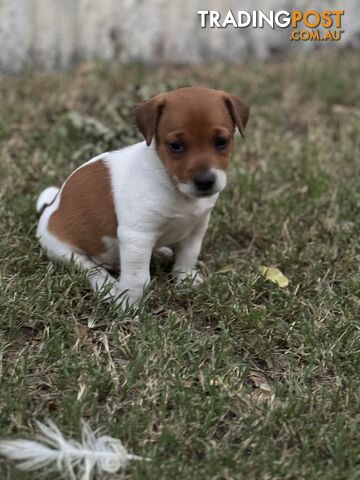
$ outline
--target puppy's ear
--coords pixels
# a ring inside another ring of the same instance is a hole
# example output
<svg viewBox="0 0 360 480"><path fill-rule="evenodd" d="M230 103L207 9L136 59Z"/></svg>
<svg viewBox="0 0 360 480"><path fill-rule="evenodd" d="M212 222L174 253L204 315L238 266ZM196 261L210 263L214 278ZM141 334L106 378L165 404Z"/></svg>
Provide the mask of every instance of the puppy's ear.
<svg viewBox="0 0 360 480"><path fill-rule="evenodd" d="M225 96L225 102L232 118L240 133L244 138L244 131L248 121L250 108L248 104L243 100L233 95L227 94Z"/></svg>
<svg viewBox="0 0 360 480"><path fill-rule="evenodd" d="M146 101L138 105L135 109L135 123L138 129L143 136L148 146L150 145L152 140L156 133L157 127L161 114L163 108L165 104L165 99L161 96L157 96L152 99Z"/></svg>

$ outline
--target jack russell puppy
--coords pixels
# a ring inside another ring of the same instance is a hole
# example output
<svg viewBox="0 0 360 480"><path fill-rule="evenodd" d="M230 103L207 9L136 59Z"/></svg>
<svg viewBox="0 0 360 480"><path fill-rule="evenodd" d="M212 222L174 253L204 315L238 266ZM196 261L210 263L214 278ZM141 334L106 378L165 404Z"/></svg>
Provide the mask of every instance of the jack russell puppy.
<svg viewBox="0 0 360 480"><path fill-rule="evenodd" d="M246 102L225 92L201 87L187 87L159 95L138 105L135 110L135 123L146 141L115 151L101 154L81 166L70 175L61 188L49 187L40 194L36 207L40 216L36 235L52 261L72 262L86 273L95 292L108 285L107 299L121 299L120 304L135 304L140 300L150 279L149 266L153 252L172 246L175 257L173 273L179 283L190 276L196 284L201 279L195 268L212 209L226 184L226 172L233 145L236 125L243 137L249 114L249 107ZM121 269L120 279L113 278L109 272Z"/></svg>

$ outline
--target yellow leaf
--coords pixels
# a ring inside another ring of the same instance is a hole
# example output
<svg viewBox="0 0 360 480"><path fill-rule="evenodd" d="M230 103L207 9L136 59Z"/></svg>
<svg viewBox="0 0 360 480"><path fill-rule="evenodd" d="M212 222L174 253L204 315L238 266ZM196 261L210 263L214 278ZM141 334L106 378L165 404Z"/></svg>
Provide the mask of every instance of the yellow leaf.
<svg viewBox="0 0 360 480"><path fill-rule="evenodd" d="M260 266L259 269L260 273L268 280L276 284L280 287L282 288L286 288L287 287L289 283L289 279L277 268L273 266L265 267L267 266Z"/></svg>

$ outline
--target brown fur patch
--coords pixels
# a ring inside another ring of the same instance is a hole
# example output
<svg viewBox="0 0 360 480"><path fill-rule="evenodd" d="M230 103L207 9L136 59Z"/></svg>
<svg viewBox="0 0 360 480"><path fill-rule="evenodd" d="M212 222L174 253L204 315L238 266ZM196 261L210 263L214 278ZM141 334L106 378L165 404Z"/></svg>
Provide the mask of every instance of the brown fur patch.
<svg viewBox="0 0 360 480"><path fill-rule="evenodd" d="M49 231L60 240L91 256L95 256L106 251L106 247L102 241L102 237L109 237L116 238L117 222L111 188L111 183L108 168L102 159L82 167L70 176L62 189L59 207L50 217L48 225Z"/></svg>

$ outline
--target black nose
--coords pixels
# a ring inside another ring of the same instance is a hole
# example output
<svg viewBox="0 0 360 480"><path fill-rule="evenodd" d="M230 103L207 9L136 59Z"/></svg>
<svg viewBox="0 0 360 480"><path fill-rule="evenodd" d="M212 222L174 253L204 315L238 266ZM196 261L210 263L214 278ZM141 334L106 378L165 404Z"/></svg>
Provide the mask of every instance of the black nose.
<svg viewBox="0 0 360 480"><path fill-rule="evenodd" d="M216 177L215 174L210 171L198 175L193 178L193 181L198 190L204 192L208 191L213 188L214 185L216 181Z"/></svg>

